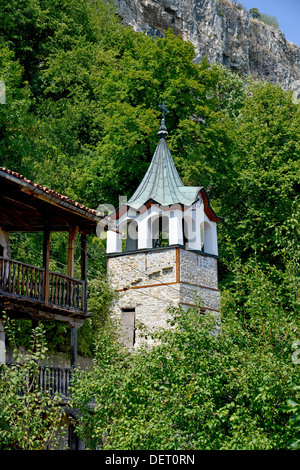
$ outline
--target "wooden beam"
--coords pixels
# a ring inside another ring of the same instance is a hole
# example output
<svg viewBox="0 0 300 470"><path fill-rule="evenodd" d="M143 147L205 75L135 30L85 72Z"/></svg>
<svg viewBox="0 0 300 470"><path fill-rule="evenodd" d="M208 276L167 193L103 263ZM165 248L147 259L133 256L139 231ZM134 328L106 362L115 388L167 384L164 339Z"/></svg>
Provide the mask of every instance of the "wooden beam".
<svg viewBox="0 0 300 470"><path fill-rule="evenodd" d="M71 368L74 368L76 364L77 360L77 326L73 326L72 328L71 326Z"/></svg>
<svg viewBox="0 0 300 470"><path fill-rule="evenodd" d="M81 280L84 281L82 292L82 309L85 313L87 310L87 239L86 234L81 233Z"/></svg>
<svg viewBox="0 0 300 470"><path fill-rule="evenodd" d="M48 303L49 299L49 269L50 247L50 231L47 229L45 229L44 232L43 254L43 258L44 278L43 299L45 303Z"/></svg>
<svg viewBox="0 0 300 470"><path fill-rule="evenodd" d="M85 281L87 277L87 239L86 234L82 233L81 236L81 280L83 280Z"/></svg>
<svg viewBox="0 0 300 470"><path fill-rule="evenodd" d="M172 281L174 282L170 282L153 284L144 285L134 286L125 287L121 289L116 289L116 292L121 292L130 290L135 289L139 289L157 287L172 285L175 285L179 283L176 281Z"/></svg>
<svg viewBox="0 0 300 470"><path fill-rule="evenodd" d="M220 313L219 310L212 308L206 305L205 305L201 307L200 306L200 311L201 313L205 313L207 311L211 311L215 312ZM196 307L196 305L191 303L180 302L180 305L183 305L191 307Z"/></svg>

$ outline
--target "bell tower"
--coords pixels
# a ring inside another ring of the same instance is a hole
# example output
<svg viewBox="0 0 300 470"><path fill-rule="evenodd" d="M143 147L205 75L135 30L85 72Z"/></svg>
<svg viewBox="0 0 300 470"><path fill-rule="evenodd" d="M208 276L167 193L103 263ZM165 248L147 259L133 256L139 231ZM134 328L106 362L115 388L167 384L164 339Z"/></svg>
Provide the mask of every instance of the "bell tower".
<svg viewBox="0 0 300 470"><path fill-rule="evenodd" d="M161 124L158 132L159 140L151 162L143 179L131 198L123 204L109 217L113 219L113 226L107 233L107 259L108 275L113 286L118 293L118 298L113 307L113 314L120 318L123 328L125 345L136 348L140 343L136 327L140 321L148 327L165 327L168 316L166 310L169 305L193 306L201 302L201 312L208 311L219 312L220 296L218 286L218 261L217 222L223 220L215 214L210 205L208 194L203 187L189 187L183 185L176 168L166 140L167 130L165 123L165 115L168 111L163 102Z"/></svg>

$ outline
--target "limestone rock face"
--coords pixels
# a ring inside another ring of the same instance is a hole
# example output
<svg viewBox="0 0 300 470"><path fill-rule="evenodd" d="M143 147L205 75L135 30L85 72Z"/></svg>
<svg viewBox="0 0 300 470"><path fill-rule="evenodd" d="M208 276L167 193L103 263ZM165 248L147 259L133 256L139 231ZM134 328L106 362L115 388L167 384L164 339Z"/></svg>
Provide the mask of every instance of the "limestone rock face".
<svg viewBox="0 0 300 470"><path fill-rule="evenodd" d="M287 40L282 32L257 20L252 19L247 11L227 0L118 0L118 13L124 20L125 24L132 26L135 31L144 32L152 36L161 37L166 29L171 28L176 35L180 34L184 40L190 41L194 45L197 63L206 55L209 62L223 64L240 75L252 74L256 78L265 79L272 83L278 82L284 89L296 90L300 88L300 48Z"/></svg>

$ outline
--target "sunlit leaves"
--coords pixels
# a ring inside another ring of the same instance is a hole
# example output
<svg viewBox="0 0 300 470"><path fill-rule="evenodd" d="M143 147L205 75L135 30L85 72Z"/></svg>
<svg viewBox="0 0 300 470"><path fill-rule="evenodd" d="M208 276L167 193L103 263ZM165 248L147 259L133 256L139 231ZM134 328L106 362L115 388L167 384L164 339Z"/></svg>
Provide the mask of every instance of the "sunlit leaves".
<svg viewBox="0 0 300 470"><path fill-rule="evenodd" d="M0 391L1 397L0 420L0 450L18 449L25 450L35 450L56 449L60 444L60 439L65 434L64 412L60 405L61 401L58 394L51 394L52 391L42 391L39 382L39 367L46 358L47 349L44 336L43 328L39 325L31 335L31 345L24 357L14 344L14 334L6 317L6 331L13 349L15 362L11 365L1 365L0 374Z"/></svg>
<svg viewBox="0 0 300 470"><path fill-rule="evenodd" d="M79 371L73 392L74 402L84 414L77 430L87 439L88 446L106 449L240 449L286 449L293 434L286 411L286 401L293 395L292 384L297 372L291 361L289 343L296 335L293 325L278 317L282 312L274 299L268 299L268 278L257 278L250 294L254 295L260 285L261 290L262 312L257 312L257 304L252 304L249 295L247 318L235 316L235 301L224 303L222 329L216 330L216 315L200 315L193 309L172 311L172 329L154 333L159 345L129 355L118 341L118 330L115 324L110 331L107 327L98 337L94 369L88 374ZM97 406L91 415L88 405L93 401ZM271 307L270 311L265 311L265 301ZM247 275L248 282L252 283L250 271Z"/></svg>

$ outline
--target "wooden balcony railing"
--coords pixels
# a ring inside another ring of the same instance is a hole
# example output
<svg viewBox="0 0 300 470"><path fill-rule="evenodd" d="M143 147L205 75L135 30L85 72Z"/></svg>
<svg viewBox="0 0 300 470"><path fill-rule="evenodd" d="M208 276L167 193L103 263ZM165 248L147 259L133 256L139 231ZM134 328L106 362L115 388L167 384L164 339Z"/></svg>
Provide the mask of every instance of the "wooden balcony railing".
<svg viewBox="0 0 300 470"><path fill-rule="evenodd" d="M40 366L37 371L36 384L35 386L39 387L41 391L48 392L52 397L56 394L58 394L65 399L70 397L70 388L72 376L72 368L63 368ZM33 378L27 370L25 376L22 370L22 365L13 363L9 367L13 366L18 368L22 382L20 386L19 393L21 395L23 395L24 391L30 389ZM4 373L4 365L0 364L0 381L3 377Z"/></svg>
<svg viewBox="0 0 300 470"><path fill-rule="evenodd" d="M44 270L27 264L6 258L0 257L0 289L6 292L37 300L43 300Z"/></svg>
<svg viewBox="0 0 300 470"><path fill-rule="evenodd" d="M74 308L77 310L84 310L84 303L85 285L84 281L79 280L71 277L50 271L49 276L50 279L49 284L49 302L55 305L66 307Z"/></svg>
<svg viewBox="0 0 300 470"><path fill-rule="evenodd" d="M64 397L68 398L70 395L69 390L71 379L71 372L72 372L70 368L57 368L39 367L39 385L43 391L49 391L52 396L57 393Z"/></svg>
<svg viewBox="0 0 300 470"><path fill-rule="evenodd" d="M0 291L2 291L29 299L54 305L61 307L65 307L74 309L85 312L86 310L86 282L61 274L50 271L48 280L45 279L45 269L37 267L21 262L2 257L0 257ZM46 280L48 289L44 289Z"/></svg>

